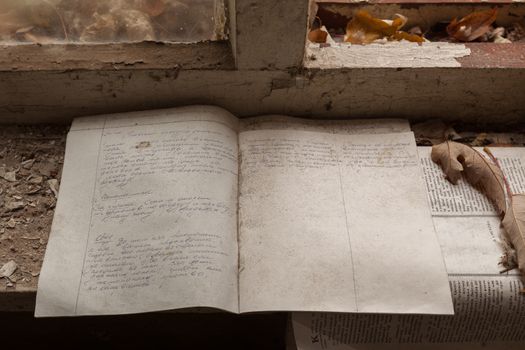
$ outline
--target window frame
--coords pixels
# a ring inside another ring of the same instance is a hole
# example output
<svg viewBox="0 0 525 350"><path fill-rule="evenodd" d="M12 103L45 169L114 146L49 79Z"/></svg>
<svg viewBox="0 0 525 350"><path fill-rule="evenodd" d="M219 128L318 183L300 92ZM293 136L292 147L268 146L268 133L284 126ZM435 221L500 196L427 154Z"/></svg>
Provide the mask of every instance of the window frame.
<svg viewBox="0 0 525 350"><path fill-rule="evenodd" d="M303 0L225 0L228 9L229 41L186 44L166 44L149 42L122 44L41 46L37 45L0 47L0 119L0 123L68 123L75 117L96 114L171 107L192 104L213 104L226 108L239 117L264 114L281 114L337 118L362 117L399 117L420 120L433 117L451 120L462 119L469 122L490 122L496 114L500 121L514 121L525 116L525 100L522 95L525 78L525 44L467 44L471 54L457 59L458 66L399 67L395 62L387 66L367 67L319 67L304 64L309 20L314 12L314 3ZM86 60L87 54L97 56L96 60Z"/></svg>

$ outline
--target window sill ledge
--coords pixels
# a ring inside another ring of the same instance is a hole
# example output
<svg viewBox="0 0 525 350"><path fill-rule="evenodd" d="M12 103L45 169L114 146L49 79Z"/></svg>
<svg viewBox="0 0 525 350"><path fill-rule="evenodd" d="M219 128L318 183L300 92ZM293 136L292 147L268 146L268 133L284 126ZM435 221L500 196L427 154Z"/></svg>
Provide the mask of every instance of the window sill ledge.
<svg viewBox="0 0 525 350"><path fill-rule="evenodd" d="M355 45L343 43L325 47L318 44L309 44L306 50L305 68L312 69L398 68L525 68L525 43L502 44L490 43L470 43L464 44L440 42L431 42L422 44L403 42L394 42L383 44Z"/></svg>
<svg viewBox="0 0 525 350"><path fill-rule="evenodd" d="M209 41L211 42L188 43L170 43L148 42L104 44L28 44L0 45L0 71L43 71L108 70L112 71L121 69L134 70L161 69L212 70L229 70L234 69L234 61L230 45L227 41Z"/></svg>

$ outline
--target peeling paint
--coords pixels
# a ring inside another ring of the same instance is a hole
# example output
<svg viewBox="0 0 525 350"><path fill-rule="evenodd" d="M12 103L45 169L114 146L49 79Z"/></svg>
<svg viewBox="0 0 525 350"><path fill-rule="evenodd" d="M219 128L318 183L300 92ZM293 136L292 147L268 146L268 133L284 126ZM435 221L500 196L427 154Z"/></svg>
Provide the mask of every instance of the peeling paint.
<svg viewBox="0 0 525 350"><path fill-rule="evenodd" d="M419 44L406 42L392 42L383 44L355 45L344 43L338 43L323 47L320 45L311 43L307 46L306 55L305 67L312 69L366 68L437 68L460 67L462 65L456 59L470 55L471 51L463 44L436 42Z"/></svg>

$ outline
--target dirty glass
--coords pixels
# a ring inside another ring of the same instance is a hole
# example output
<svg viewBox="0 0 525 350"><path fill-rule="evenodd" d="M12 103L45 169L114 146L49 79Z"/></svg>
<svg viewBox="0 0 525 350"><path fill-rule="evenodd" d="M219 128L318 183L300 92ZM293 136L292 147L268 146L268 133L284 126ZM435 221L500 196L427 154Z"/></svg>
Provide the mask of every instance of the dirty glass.
<svg viewBox="0 0 525 350"><path fill-rule="evenodd" d="M91 43L129 42L146 41L192 42L223 39L224 9L223 0L0 0L0 43L68 43L72 42Z"/></svg>

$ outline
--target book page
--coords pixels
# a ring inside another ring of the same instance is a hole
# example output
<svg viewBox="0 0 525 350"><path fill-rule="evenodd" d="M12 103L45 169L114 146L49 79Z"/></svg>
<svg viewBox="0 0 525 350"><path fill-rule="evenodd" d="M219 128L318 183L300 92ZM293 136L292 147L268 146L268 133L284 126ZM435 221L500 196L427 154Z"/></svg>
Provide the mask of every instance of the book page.
<svg viewBox="0 0 525 350"><path fill-rule="evenodd" d="M132 313L190 307L211 307L238 312L237 188L238 179L237 118L217 107L197 106L76 119L68 136L61 188L38 288L35 316L64 316Z"/></svg>
<svg viewBox="0 0 525 350"><path fill-rule="evenodd" d="M238 137L241 153L239 211L239 283L241 311L286 310L350 312L432 313L453 314L449 285L439 245L435 234L423 180L420 171L413 134L405 133L374 135L349 135L291 130L242 131Z"/></svg>
<svg viewBox="0 0 525 350"><path fill-rule="evenodd" d="M441 169L430 158L431 147L418 147L422 167L432 205L433 219L445 261L453 297L455 316L427 315L369 315L314 313L293 313L293 322L296 341L299 349L343 349L347 350L362 349L466 349L523 349L525 342L525 299L520 291L524 287L518 269L502 273L503 268L500 264L504 252L501 243L503 233L498 215L488 200L462 179L454 186L445 179ZM523 191L525 187L525 148L495 148L490 149L498 159L513 191Z"/></svg>

